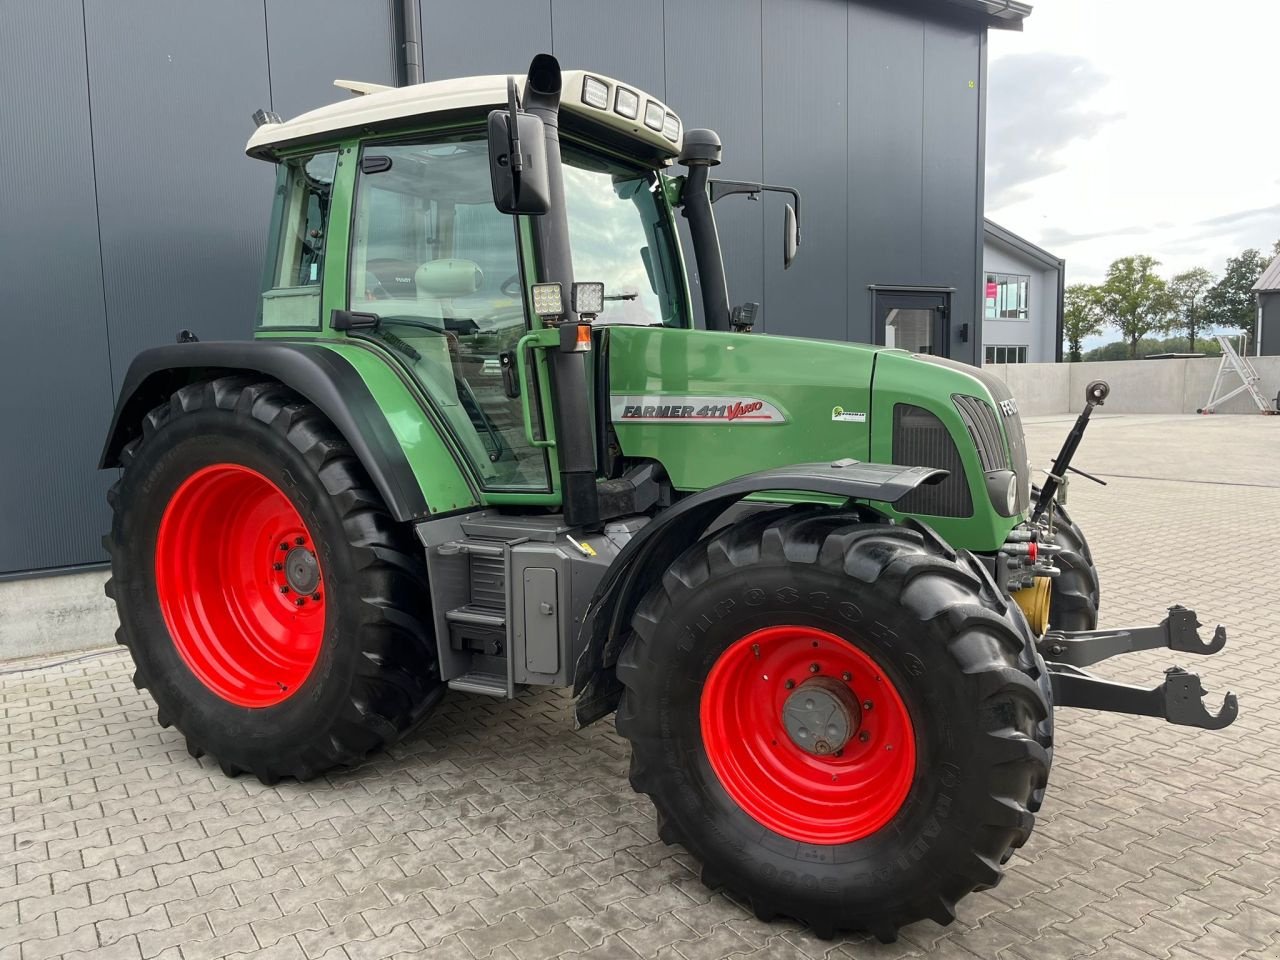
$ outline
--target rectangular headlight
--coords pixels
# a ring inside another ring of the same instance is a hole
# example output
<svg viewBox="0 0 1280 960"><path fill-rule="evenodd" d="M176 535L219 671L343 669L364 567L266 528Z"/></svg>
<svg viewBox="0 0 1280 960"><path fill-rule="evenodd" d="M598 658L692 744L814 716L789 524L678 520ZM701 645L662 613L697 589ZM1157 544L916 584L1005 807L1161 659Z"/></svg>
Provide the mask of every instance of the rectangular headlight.
<svg viewBox="0 0 1280 960"><path fill-rule="evenodd" d="M583 103L604 110L608 108L608 85L595 77L584 76L581 99Z"/></svg>
<svg viewBox="0 0 1280 960"><path fill-rule="evenodd" d="M561 283L557 282L551 282L531 285L533 307L536 315L544 319L563 316L564 312Z"/></svg>
<svg viewBox="0 0 1280 960"><path fill-rule="evenodd" d="M663 124L662 131L664 137L674 143L679 140L680 128L680 123L677 117L673 114L667 113Z"/></svg>
<svg viewBox="0 0 1280 960"><path fill-rule="evenodd" d="M576 282L572 285L571 298L574 312L584 315L597 315L603 311L604 303L604 284L600 282Z"/></svg>
<svg viewBox="0 0 1280 960"><path fill-rule="evenodd" d="M657 131L661 131L665 121L665 112L660 104L654 101L647 101L644 116L644 124L651 129Z"/></svg>
<svg viewBox="0 0 1280 960"><path fill-rule="evenodd" d="M619 86L616 91L615 98L615 112L621 116L633 120L637 118L639 113L639 98L635 91Z"/></svg>

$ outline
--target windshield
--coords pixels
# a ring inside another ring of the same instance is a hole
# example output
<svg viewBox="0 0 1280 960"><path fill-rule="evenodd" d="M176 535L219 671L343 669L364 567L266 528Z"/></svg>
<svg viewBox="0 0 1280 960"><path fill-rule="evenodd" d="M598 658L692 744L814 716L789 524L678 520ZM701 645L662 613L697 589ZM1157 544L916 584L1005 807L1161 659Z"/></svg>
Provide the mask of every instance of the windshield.
<svg viewBox="0 0 1280 960"><path fill-rule="evenodd" d="M575 281L605 283L605 306L596 323L684 326L680 274L665 205L660 195L661 181L656 173L623 166L565 144L563 148L563 173L569 233Z"/></svg>

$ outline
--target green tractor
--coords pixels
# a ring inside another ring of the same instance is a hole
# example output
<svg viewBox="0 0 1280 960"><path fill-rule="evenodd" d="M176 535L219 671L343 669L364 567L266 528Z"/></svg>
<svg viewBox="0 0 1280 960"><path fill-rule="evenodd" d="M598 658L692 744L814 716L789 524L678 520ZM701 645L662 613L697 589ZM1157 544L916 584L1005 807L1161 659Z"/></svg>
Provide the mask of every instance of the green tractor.
<svg viewBox="0 0 1280 960"><path fill-rule="evenodd" d="M800 197L788 188L710 179L721 145L642 90L540 56L524 78L481 77L395 88L339 81L358 96L287 121L262 111L246 152L278 169L261 305L252 342L202 342L192 333L136 357L123 386L100 465L123 470L111 491L111 582L125 643L163 724L184 733L192 757L210 754L227 775L306 779L361 760L411 731L449 691L508 699L527 686L573 684L580 725L611 714L632 749L631 784L654 802L662 839L686 846L709 884L723 884L763 917L797 917L822 936L862 928L886 940L921 917L948 923L960 898L1000 882L1003 864L1029 837L1050 774L1054 707L1084 706L1216 729L1235 719L1235 699L1208 713L1197 677L1175 668L1152 690L1107 682L1081 668L1134 648L1216 653L1226 633L1201 643L1194 612L1176 606L1158 627L1097 631L1098 580L1084 536L1062 508L1060 482L1105 384L1097 384L1042 488L1033 487L1016 402L1003 384L975 367L894 349L752 334L757 305L730 307L712 204L730 195L785 191L785 262L800 246ZM687 220L706 328L697 330L676 217Z"/></svg>

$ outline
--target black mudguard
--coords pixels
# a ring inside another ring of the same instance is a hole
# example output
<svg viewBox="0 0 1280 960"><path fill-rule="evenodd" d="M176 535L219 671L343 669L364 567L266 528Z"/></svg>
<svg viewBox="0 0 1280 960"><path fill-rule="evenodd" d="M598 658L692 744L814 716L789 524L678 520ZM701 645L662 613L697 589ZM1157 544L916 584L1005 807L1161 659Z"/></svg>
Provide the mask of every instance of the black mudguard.
<svg viewBox="0 0 1280 960"><path fill-rule="evenodd" d="M892 504L920 485L941 483L949 471L926 467L910 467L845 460L832 463L799 464L746 475L688 496L660 514L629 541L609 569L588 606L579 635L574 689L576 722L581 728L615 710L622 690L613 670L636 608L651 586L728 508L749 495L769 491L796 491Z"/></svg>
<svg viewBox="0 0 1280 960"><path fill-rule="evenodd" d="M121 448L140 432L142 419L149 410L166 401L175 390L194 381L236 373L255 372L280 381L318 407L346 439L397 521L421 520L432 513L396 436L359 373L338 353L310 344L258 341L211 341L176 344L142 351L130 365L114 413L98 468L118 467Z"/></svg>

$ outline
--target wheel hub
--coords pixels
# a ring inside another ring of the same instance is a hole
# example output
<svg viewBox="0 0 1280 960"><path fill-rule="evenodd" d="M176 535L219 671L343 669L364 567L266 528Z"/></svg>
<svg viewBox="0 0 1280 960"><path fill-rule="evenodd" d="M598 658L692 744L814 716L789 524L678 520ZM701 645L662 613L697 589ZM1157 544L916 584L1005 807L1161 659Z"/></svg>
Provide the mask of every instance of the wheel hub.
<svg viewBox="0 0 1280 960"><path fill-rule="evenodd" d="M320 582L320 572L315 554L305 546L300 545L292 548L288 553L284 562L286 578L289 587L296 593L303 595L314 594Z"/></svg>
<svg viewBox="0 0 1280 960"><path fill-rule="evenodd" d="M746 813L767 828L789 839L816 844L844 844L869 836L885 826L903 807L915 778L917 758L914 732L907 706L889 675L860 643L802 624L780 624L753 631L727 646L708 672L699 702L700 724L706 757L725 792Z"/></svg>
<svg viewBox="0 0 1280 960"><path fill-rule="evenodd" d="M861 721L861 708L849 687L834 678L814 677L800 684L785 701L782 714L783 727L794 744L806 752L818 756L826 756L839 753L856 733Z"/></svg>

